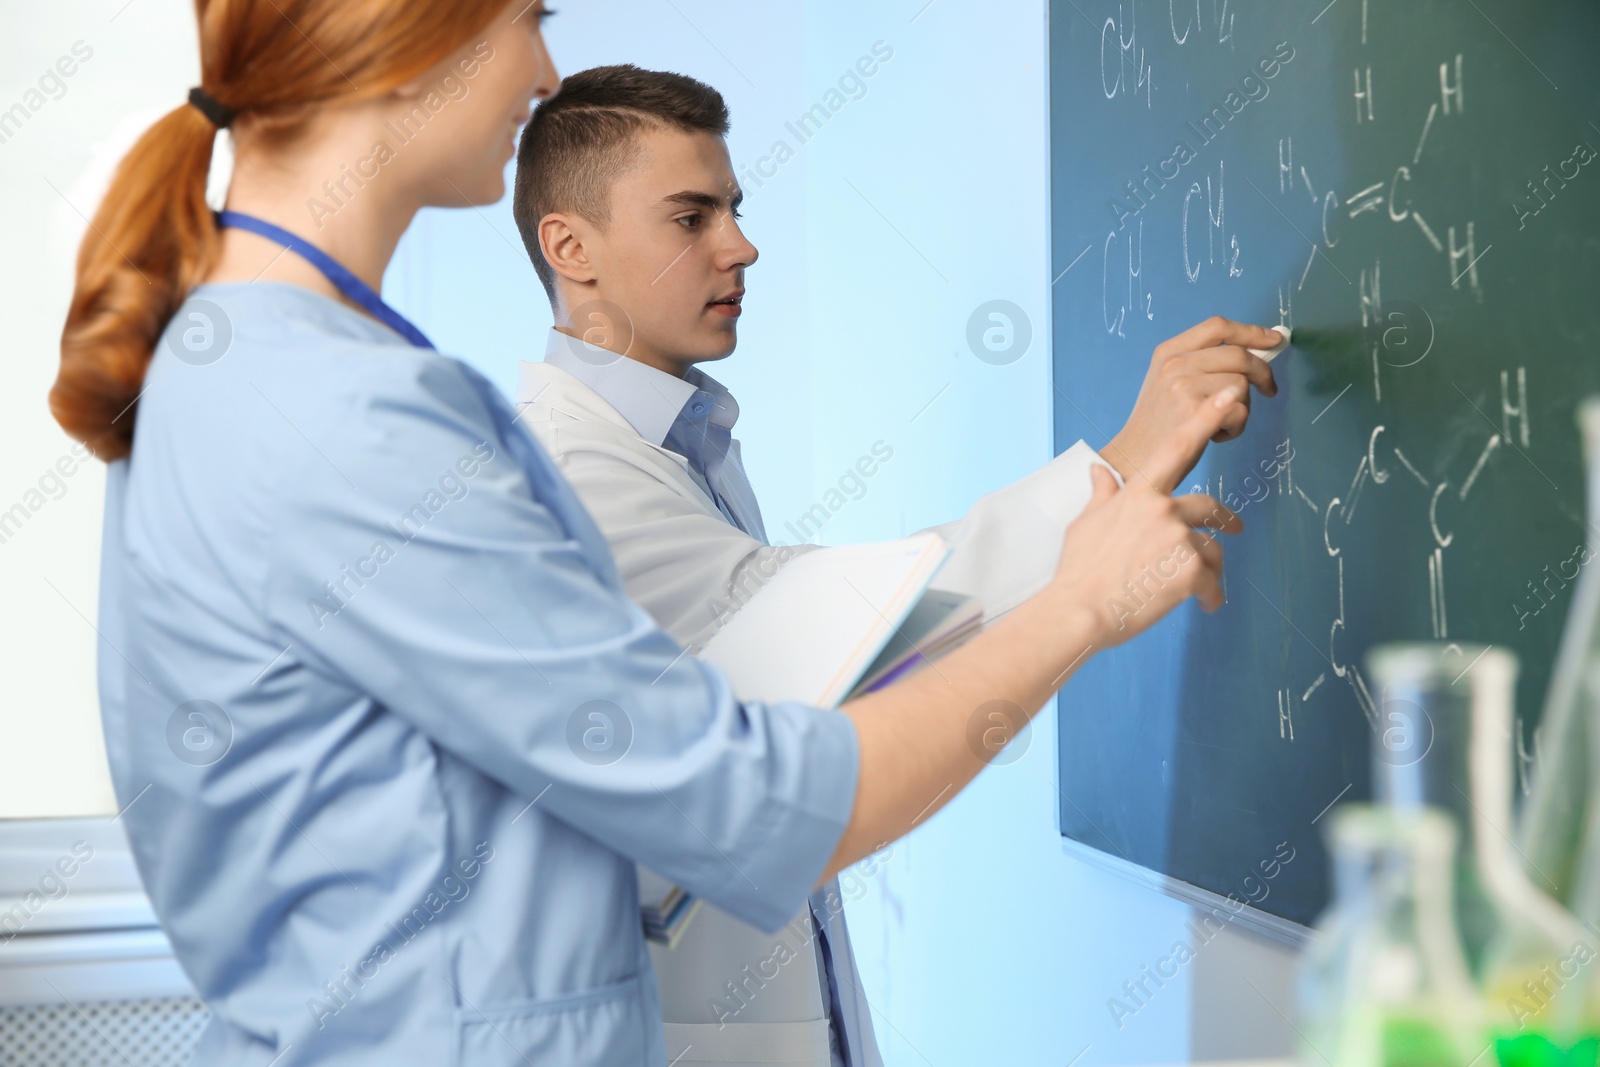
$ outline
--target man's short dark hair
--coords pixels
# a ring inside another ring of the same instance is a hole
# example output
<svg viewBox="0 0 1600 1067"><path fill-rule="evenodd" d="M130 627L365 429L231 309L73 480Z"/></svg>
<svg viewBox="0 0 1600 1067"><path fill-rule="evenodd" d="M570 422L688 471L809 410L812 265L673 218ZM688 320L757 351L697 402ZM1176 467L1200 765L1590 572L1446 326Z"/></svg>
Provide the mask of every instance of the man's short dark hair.
<svg viewBox="0 0 1600 1067"><path fill-rule="evenodd" d="M513 200L514 217L537 274L552 300L555 296L554 272L541 251L538 230L540 220L553 212L571 212L601 227L610 220L610 187L635 158L638 134L650 129L673 129L725 136L729 129L729 111L721 95L710 86L681 74L647 70L627 64L591 68L564 79L558 92L537 106L521 137Z"/></svg>

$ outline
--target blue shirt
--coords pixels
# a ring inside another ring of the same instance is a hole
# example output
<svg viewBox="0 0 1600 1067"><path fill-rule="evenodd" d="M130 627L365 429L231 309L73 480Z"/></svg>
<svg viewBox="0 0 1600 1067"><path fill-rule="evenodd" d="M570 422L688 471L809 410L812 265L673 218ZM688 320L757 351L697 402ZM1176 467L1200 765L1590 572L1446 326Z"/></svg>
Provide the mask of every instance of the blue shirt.
<svg viewBox="0 0 1600 1067"><path fill-rule="evenodd" d="M147 892L186 972L214 1012L194 1062L232 1064L664 1065L658 998L640 928L633 863L644 863L745 920L775 930L801 905L836 845L853 803L859 751L846 716L792 704L737 704L720 672L688 656L625 597L600 532L496 389L461 362L410 346L369 318L301 287L261 283L201 286L185 301L157 346L141 399L132 459L111 466L102 559L100 677L103 721L118 800Z"/></svg>

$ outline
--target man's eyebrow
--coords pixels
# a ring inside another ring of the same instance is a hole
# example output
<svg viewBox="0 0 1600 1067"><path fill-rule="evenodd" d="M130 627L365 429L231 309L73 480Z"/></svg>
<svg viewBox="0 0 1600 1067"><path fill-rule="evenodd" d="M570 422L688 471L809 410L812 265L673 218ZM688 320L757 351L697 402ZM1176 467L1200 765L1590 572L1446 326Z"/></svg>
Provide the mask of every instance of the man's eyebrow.
<svg viewBox="0 0 1600 1067"><path fill-rule="evenodd" d="M704 208L714 211L719 211L725 208L736 209L743 202L743 193L736 194L730 202L719 196L695 190L685 190L665 196L661 203Z"/></svg>

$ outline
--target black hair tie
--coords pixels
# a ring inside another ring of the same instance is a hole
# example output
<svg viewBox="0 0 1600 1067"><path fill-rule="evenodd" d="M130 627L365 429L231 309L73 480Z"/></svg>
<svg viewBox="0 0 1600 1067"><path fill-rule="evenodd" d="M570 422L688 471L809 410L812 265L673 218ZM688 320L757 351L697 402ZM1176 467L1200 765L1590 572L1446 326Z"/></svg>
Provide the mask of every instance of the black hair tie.
<svg viewBox="0 0 1600 1067"><path fill-rule="evenodd" d="M189 90L188 103L200 111L219 129L225 129L231 124L238 112L223 105L202 88L197 86Z"/></svg>

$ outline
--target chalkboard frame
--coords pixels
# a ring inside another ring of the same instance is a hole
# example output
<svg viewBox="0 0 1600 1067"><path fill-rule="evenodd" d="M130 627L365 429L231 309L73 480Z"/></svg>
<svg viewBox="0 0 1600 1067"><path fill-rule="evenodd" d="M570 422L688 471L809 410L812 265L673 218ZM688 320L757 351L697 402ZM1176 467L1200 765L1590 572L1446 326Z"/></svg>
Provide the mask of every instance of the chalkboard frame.
<svg viewBox="0 0 1600 1067"><path fill-rule="evenodd" d="M1151 889L1194 907L1233 925L1249 930L1296 949L1304 949L1314 935L1311 927L1297 923L1182 880L1111 854L1064 834L1061 838L1062 852L1068 856L1145 889Z"/></svg>

